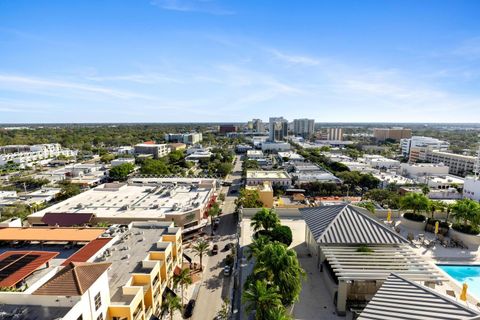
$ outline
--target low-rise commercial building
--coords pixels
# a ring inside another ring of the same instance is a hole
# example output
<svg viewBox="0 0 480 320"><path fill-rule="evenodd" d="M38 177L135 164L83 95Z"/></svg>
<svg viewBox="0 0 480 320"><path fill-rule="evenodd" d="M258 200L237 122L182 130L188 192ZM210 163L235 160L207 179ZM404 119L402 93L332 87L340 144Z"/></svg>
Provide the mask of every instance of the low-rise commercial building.
<svg viewBox="0 0 480 320"><path fill-rule="evenodd" d="M304 162L305 160L305 158L299 154L295 152L289 151L285 152L278 152L278 156L283 160L286 160L292 162Z"/></svg>
<svg viewBox="0 0 480 320"><path fill-rule="evenodd" d="M452 153L433 149L430 147L417 147L415 148L411 148L409 161L413 163L418 161L422 161L430 163L440 164L441 163L449 168L449 173L455 175L464 177L469 174L473 172L477 158L476 157L457 154Z"/></svg>
<svg viewBox="0 0 480 320"><path fill-rule="evenodd" d="M463 189L465 179L457 176L446 174L448 175L420 176L417 180L419 183L426 184L429 188L434 189L452 189L450 188L459 189Z"/></svg>
<svg viewBox="0 0 480 320"><path fill-rule="evenodd" d="M135 159L133 158L119 158L111 161L111 166L113 167L121 165L127 163L134 165L135 163Z"/></svg>
<svg viewBox="0 0 480 320"><path fill-rule="evenodd" d="M182 143L190 145L198 144L198 143L202 142L203 138L202 133L168 133L164 135L164 138L166 142L175 143Z"/></svg>
<svg viewBox="0 0 480 320"><path fill-rule="evenodd" d="M273 186L286 187L290 187L292 182L290 176L287 172L283 171L268 171L248 170L246 174L246 184L249 186L262 185L266 182L270 182Z"/></svg>
<svg viewBox="0 0 480 320"><path fill-rule="evenodd" d="M41 320L62 319L67 320L90 319L126 319L130 320L147 319L160 316L163 296L173 285L172 280L175 269L182 268L182 240L180 228L174 228L173 223L161 222L135 222L123 227L99 228L6 228L0 229L1 251L0 262L11 267L3 270L1 286L16 289L11 291L0 291L0 312L4 317L21 320L36 319ZM8 243L22 243L21 247L12 248Z"/></svg>
<svg viewBox="0 0 480 320"><path fill-rule="evenodd" d="M407 177L411 177L411 178L423 176L436 175L444 175L448 174L449 170L448 166L443 164L425 163L402 163L400 166L399 173Z"/></svg>
<svg viewBox="0 0 480 320"><path fill-rule="evenodd" d="M287 151L291 149L291 147L289 143L285 142L263 142L261 145L262 151L273 152Z"/></svg>
<svg viewBox="0 0 480 320"><path fill-rule="evenodd" d="M248 185L247 184L246 189L258 192L259 198L261 202L262 202L264 207L269 208L273 208L274 203L273 190L271 183L269 181L265 181L263 184L255 185Z"/></svg>
<svg viewBox="0 0 480 320"><path fill-rule="evenodd" d="M43 210L31 214L28 218L29 223L35 225L41 225L43 216L48 213L94 213L93 223L106 222L110 223L127 224L134 221L173 221L175 225L185 227L196 225L204 218L212 202L215 198L216 179L172 178L133 178L127 183L106 183Z"/></svg>
<svg viewBox="0 0 480 320"><path fill-rule="evenodd" d="M263 159L265 157L262 151L260 150L248 150L246 156L247 154L247 158L251 160Z"/></svg>
<svg viewBox="0 0 480 320"><path fill-rule="evenodd" d="M187 146L185 143L170 143L168 144L172 152L173 151L181 151L186 150Z"/></svg>
<svg viewBox="0 0 480 320"><path fill-rule="evenodd" d="M29 167L33 165L38 164L45 165L51 160L60 156L69 157L69 158L76 157L78 151L67 149L63 149L60 144L56 143L51 144L45 144L35 145L29 146L29 151L10 153L0 154L0 166L4 166L9 162L13 162L20 165L22 167Z"/></svg>
<svg viewBox="0 0 480 320"><path fill-rule="evenodd" d="M409 178L400 175L395 172L394 172L386 171L388 172L373 173L371 174L375 177L380 180L379 188L387 188L387 186L392 184L400 186L404 185L408 185L415 184L415 181Z"/></svg>
<svg viewBox="0 0 480 320"><path fill-rule="evenodd" d="M170 153L171 150L168 144L162 144L146 143L143 143L135 145L135 154L137 155L144 154L148 154L153 156L153 158L157 159L166 156Z"/></svg>

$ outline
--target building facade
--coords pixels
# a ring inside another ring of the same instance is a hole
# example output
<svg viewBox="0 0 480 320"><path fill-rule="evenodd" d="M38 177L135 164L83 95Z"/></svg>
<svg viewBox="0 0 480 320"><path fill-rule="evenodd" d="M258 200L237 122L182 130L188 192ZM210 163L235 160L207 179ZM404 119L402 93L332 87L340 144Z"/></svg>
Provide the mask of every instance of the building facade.
<svg viewBox="0 0 480 320"><path fill-rule="evenodd" d="M411 129L399 128L375 128L373 134L374 137L376 141L384 141L388 139L392 140L399 141L402 139L406 139L411 138L412 134L412 133Z"/></svg>
<svg viewBox="0 0 480 320"><path fill-rule="evenodd" d="M312 137L314 133L314 129L315 123L313 119L294 119L293 124L293 129L294 133L296 136L300 136L306 139L308 139Z"/></svg>
<svg viewBox="0 0 480 320"><path fill-rule="evenodd" d="M269 141L281 141L285 139L288 134L288 121L282 117L271 117L269 120Z"/></svg>
<svg viewBox="0 0 480 320"><path fill-rule="evenodd" d="M409 157L411 148L422 147L431 147L434 149L445 151L449 148L450 144L449 142L434 138L430 137L420 136L413 136L410 138L405 138L400 140L400 144L402 155L405 157Z"/></svg>
<svg viewBox="0 0 480 320"><path fill-rule="evenodd" d="M166 156L170 153L171 150L168 144L157 144L141 143L143 144L139 144L135 145L135 154L139 155L142 154L146 154L151 155L156 159Z"/></svg>

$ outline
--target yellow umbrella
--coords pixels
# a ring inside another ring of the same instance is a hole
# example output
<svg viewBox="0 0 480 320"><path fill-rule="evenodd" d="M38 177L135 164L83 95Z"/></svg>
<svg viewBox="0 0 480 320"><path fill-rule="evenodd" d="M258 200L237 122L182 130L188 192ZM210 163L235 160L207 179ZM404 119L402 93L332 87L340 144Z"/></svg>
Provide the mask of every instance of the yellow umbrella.
<svg viewBox="0 0 480 320"><path fill-rule="evenodd" d="M466 301L467 299L467 293L468 285L465 283L463 283L462 291L460 297L460 298L462 301Z"/></svg>
<svg viewBox="0 0 480 320"><path fill-rule="evenodd" d="M392 213L390 209L388 209L387 216L387 221L390 222L391 221L391 217Z"/></svg>
<svg viewBox="0 0 480 320"><path fill-rule="evenodd" d="M436 221L435 226L435 234L438 234L439 230L439 221Z"/></svg>

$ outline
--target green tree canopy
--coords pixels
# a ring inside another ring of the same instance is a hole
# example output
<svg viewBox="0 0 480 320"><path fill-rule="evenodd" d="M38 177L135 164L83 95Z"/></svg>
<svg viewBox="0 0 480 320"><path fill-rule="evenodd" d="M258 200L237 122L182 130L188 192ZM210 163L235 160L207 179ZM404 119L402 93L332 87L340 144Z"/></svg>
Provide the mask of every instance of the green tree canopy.
<svg viewBox="0 0 480 320"><path fill-rule="evenodd" d="M117 180L122 181L126 180L128 176L134 169L134 165L131 163L123 163L123 164L113 167L109 170L109 175L113 180Z"/></svg>

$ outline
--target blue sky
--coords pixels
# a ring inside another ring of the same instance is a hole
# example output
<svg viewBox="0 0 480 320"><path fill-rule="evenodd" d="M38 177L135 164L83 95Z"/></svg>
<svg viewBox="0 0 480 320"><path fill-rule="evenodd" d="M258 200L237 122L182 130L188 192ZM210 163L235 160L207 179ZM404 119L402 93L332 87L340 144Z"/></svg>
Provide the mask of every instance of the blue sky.
<svg viewBox="0 0 480 320"><path fill-rule="evenodd" d="M266 119L270 116L283 116L289 119L308 117L318 121L351 122L480 122L480 1L442 0L363 1L251 0L226 1L206 0L122 0L86 1L0 0L0 123L33 122L169 122L246 121L252 118Z"/></svg>

